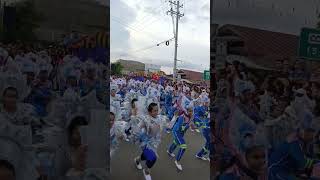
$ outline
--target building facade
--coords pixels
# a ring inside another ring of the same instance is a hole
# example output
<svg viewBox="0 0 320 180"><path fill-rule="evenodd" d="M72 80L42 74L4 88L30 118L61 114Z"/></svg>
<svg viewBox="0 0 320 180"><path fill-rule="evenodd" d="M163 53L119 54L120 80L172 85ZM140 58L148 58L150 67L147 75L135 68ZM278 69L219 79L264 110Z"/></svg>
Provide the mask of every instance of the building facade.
<svg viewBox="0 0 320 180"><path fill-rule="evenodd" d="M145 64L145 73L159 73L161 70L161 66L159 65L149 64Z"/></svg>
<svg viewBox="0 0 320 180"><path fill-rule="evenodd" d="M190 81L194 83L198 82L203 81L203 73L189 70L183 69L179 69L177 73L180 78L181 76L181 79L185 79Z"/></svg>
<svg viewBox="0 0 320 180"><path fill-rule="evenodd" d="M95 0L57 0L53 1L49 0L34 0L35 2L36 10L43 15L44 21L40 23L40 27L36 32L39 40L52 41L62 41L66 35L68 35L73 32L76 32L79 36L84 35L93 34L100 31L107 31L109 28L109 5L100 3Z"/></svg>
<svg viewBox="0 0 320 180"><path fill-rule="evenodd" d="M215 61L216 67L218 69L222 67L226 61L238 60L239 61L249 65L250 67L260 69L275 70L279 69L279 60L283 61L285 59L291 62L296 60L299 41L299 37L294 35L268 31L264 30L240 26L232 25L225 25L218 28L215 35L212 43L212 47L211 51L212 57Z"/></svg>

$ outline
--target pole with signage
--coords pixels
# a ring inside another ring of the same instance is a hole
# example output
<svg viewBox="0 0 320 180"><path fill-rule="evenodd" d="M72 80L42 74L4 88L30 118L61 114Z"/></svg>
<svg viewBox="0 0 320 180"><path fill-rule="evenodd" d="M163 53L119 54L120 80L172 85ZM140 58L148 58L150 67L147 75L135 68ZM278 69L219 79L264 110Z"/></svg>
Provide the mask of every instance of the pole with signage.
<svg viewBox="0 0 320 180"><path fill-rule="evenodd" d="M316 29L304 28L303 27L300 34L299 47L298 53L299 51L299 57L305 59L315 60L319 61L320 59L320 31Z"/></svg>
<svg viewBox="0 0 320 180"><path fill-rule="evenodd" d="M309 74L311 77L312 71L312 67L314 66L313 64L320 61L320 30L316 29L308 28L302 28L301 31L300 35L299 44L298 54L300 59L309 60L305 63L307 63L308 70L309 70L311 74Z"/></svg>
<svg viewBox="0 0 320 180"><path fill-rule="evenodd" d="M209 70L205 70L203 74L203 79L206 80L210 80L210 71Z"/></svg>
<svg viewBox="0 0 320 180"><path fill-rule="evenodd" d="M178 33L179 23L179 19L185 15L180 13L180 8L181 8L184 6L180 4L179 0L177 1L169 1L170 4L175 5L176 5L176 11L172 11L174 10L172 9L166 13L170 14L172 17L175 13L176 17L175 38L175 43L174 60L173 76L173 80L175 83L177 76L177 58L178 42Z"/></svg>

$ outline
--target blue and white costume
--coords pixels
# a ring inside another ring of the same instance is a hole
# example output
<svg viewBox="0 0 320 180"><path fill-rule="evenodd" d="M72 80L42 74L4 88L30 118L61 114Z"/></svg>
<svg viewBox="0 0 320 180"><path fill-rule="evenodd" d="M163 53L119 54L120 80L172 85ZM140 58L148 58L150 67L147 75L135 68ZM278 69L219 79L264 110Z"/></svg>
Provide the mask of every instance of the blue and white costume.
<svg viewBox="0 0 320 180"><path fill-rule="evenodd" d="M110 107L112 107L116 110L115 111L116 120L122 119L121 116L121 100L122 102L120 95L115 94L115 96L110 95ZM117 88L118 89L116 85L111 85L110 90L111 91L117 92Z"/></svg>
<svg viewBox="0 0 320 180"><path fill-rule="evenodd" d="M127 125L126 126L126 122L122 121L115 121L113 125L110 130L110 157L112 158L114 155L116 151L119 147L120 141L120 139L125 137L125 129Z"/></svg>
<svg viewBox="0 0 320 180"><path fill-rule="evenodd" d="M161 131L163 124L162 120L160 117L154 118L149 115L146 116L142 117L141 116L141 121L139 123L140 130L138 132L134 132L134 133L137 139L138 138L140 147L142 152L141 156L141 160L146 162L146 165L149 169L153 167L157 160L157 153L158 147L161 141Z"/></svg>
<svg viewBox="0 0 320 180"><path fill-rule="evenodd" d="M290 180L294 180L298 178L295 176L306 171L306 170L310 170L317 161L310 156L312 150L312 145L305 149L302 148L304 143L298 138L297 139L293 139L283 143L276 148L274 150L270 155L268 168L269 174L269 180L283 180L281 179Z"/></svg>
<svg viewBox="0 0 320 180"><path fill-rule="evenodd" d="M205 144L202 149L198 152L196 156L199 158L202 158L204 160L208 160L203 156L205 156L210 153L211 145L211 137L210 118L205 114L207 113L203 108L202 110L198 112L198 117L201 121L201 126L202 134L205 139Z"/></svg>
<svg viewBox="0 0 320 180"><path fill-rule="evenodd" d="M187 148L187 146L184 137L185 134L189 128L193 117L187 117L187 115L183 114L178 118L173 126L172 130L173 142L167 151L169 155L173 157L174 155L173 153L177 147L179 148L178 153L176 156L176 162L175 160L177 167L181 170L183 169L181 168L180 168L179 164L177 165L177 161L178 163L181 159Z"/></svg>

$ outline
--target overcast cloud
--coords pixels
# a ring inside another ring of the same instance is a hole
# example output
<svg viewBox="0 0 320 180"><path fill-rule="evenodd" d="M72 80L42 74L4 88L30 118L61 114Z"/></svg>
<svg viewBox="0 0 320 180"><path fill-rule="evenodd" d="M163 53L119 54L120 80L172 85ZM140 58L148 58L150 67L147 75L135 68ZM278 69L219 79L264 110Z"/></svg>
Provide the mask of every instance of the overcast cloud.
<svg viewBox="0 0 320 180"><path fill-rule="evenodd" d="M111 27L111 40L110 44L111 48L111 62L120 58L136 60L147 63L162 65L164 70L168 73L172 73L174 49L174 41L170 42L169 47L164 44L157 47L143 50L160 42L173 38L172 17L167 15L166 11L170 9L169 3L165 0L110 0ZM183 61L178 63L178 68L182 68L201 71L209 68L210 60L210 0L181 0L184 5L182 11L185 15L181 20L179 24L179 38L178 59Z"/></svg>
<svg viewBox="0 0 320 180"><path fill-rule="evenodd" d="M219 24L233 24L246 26L263 29L274 31L287 33L294 34L299 34L301 27L316 27L319 12L320 8L320 0L212 0L212 22Z"/></svg>

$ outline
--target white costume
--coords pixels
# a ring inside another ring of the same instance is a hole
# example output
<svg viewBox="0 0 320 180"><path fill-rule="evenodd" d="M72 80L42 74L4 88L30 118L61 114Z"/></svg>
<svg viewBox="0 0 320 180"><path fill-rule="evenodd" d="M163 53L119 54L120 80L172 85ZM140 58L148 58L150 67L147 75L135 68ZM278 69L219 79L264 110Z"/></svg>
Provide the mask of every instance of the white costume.
<svg viewBox="0 0 320 180"><path fill-rule="evenodd" d="M36 170L35 157L32 151L32 147L31 145L32 141L31 134L31 128L26 126L16 126L9 123L0 123L0 159L5 160L11 164L14 168L17 180L36 180L39 176Z"/></svg>

